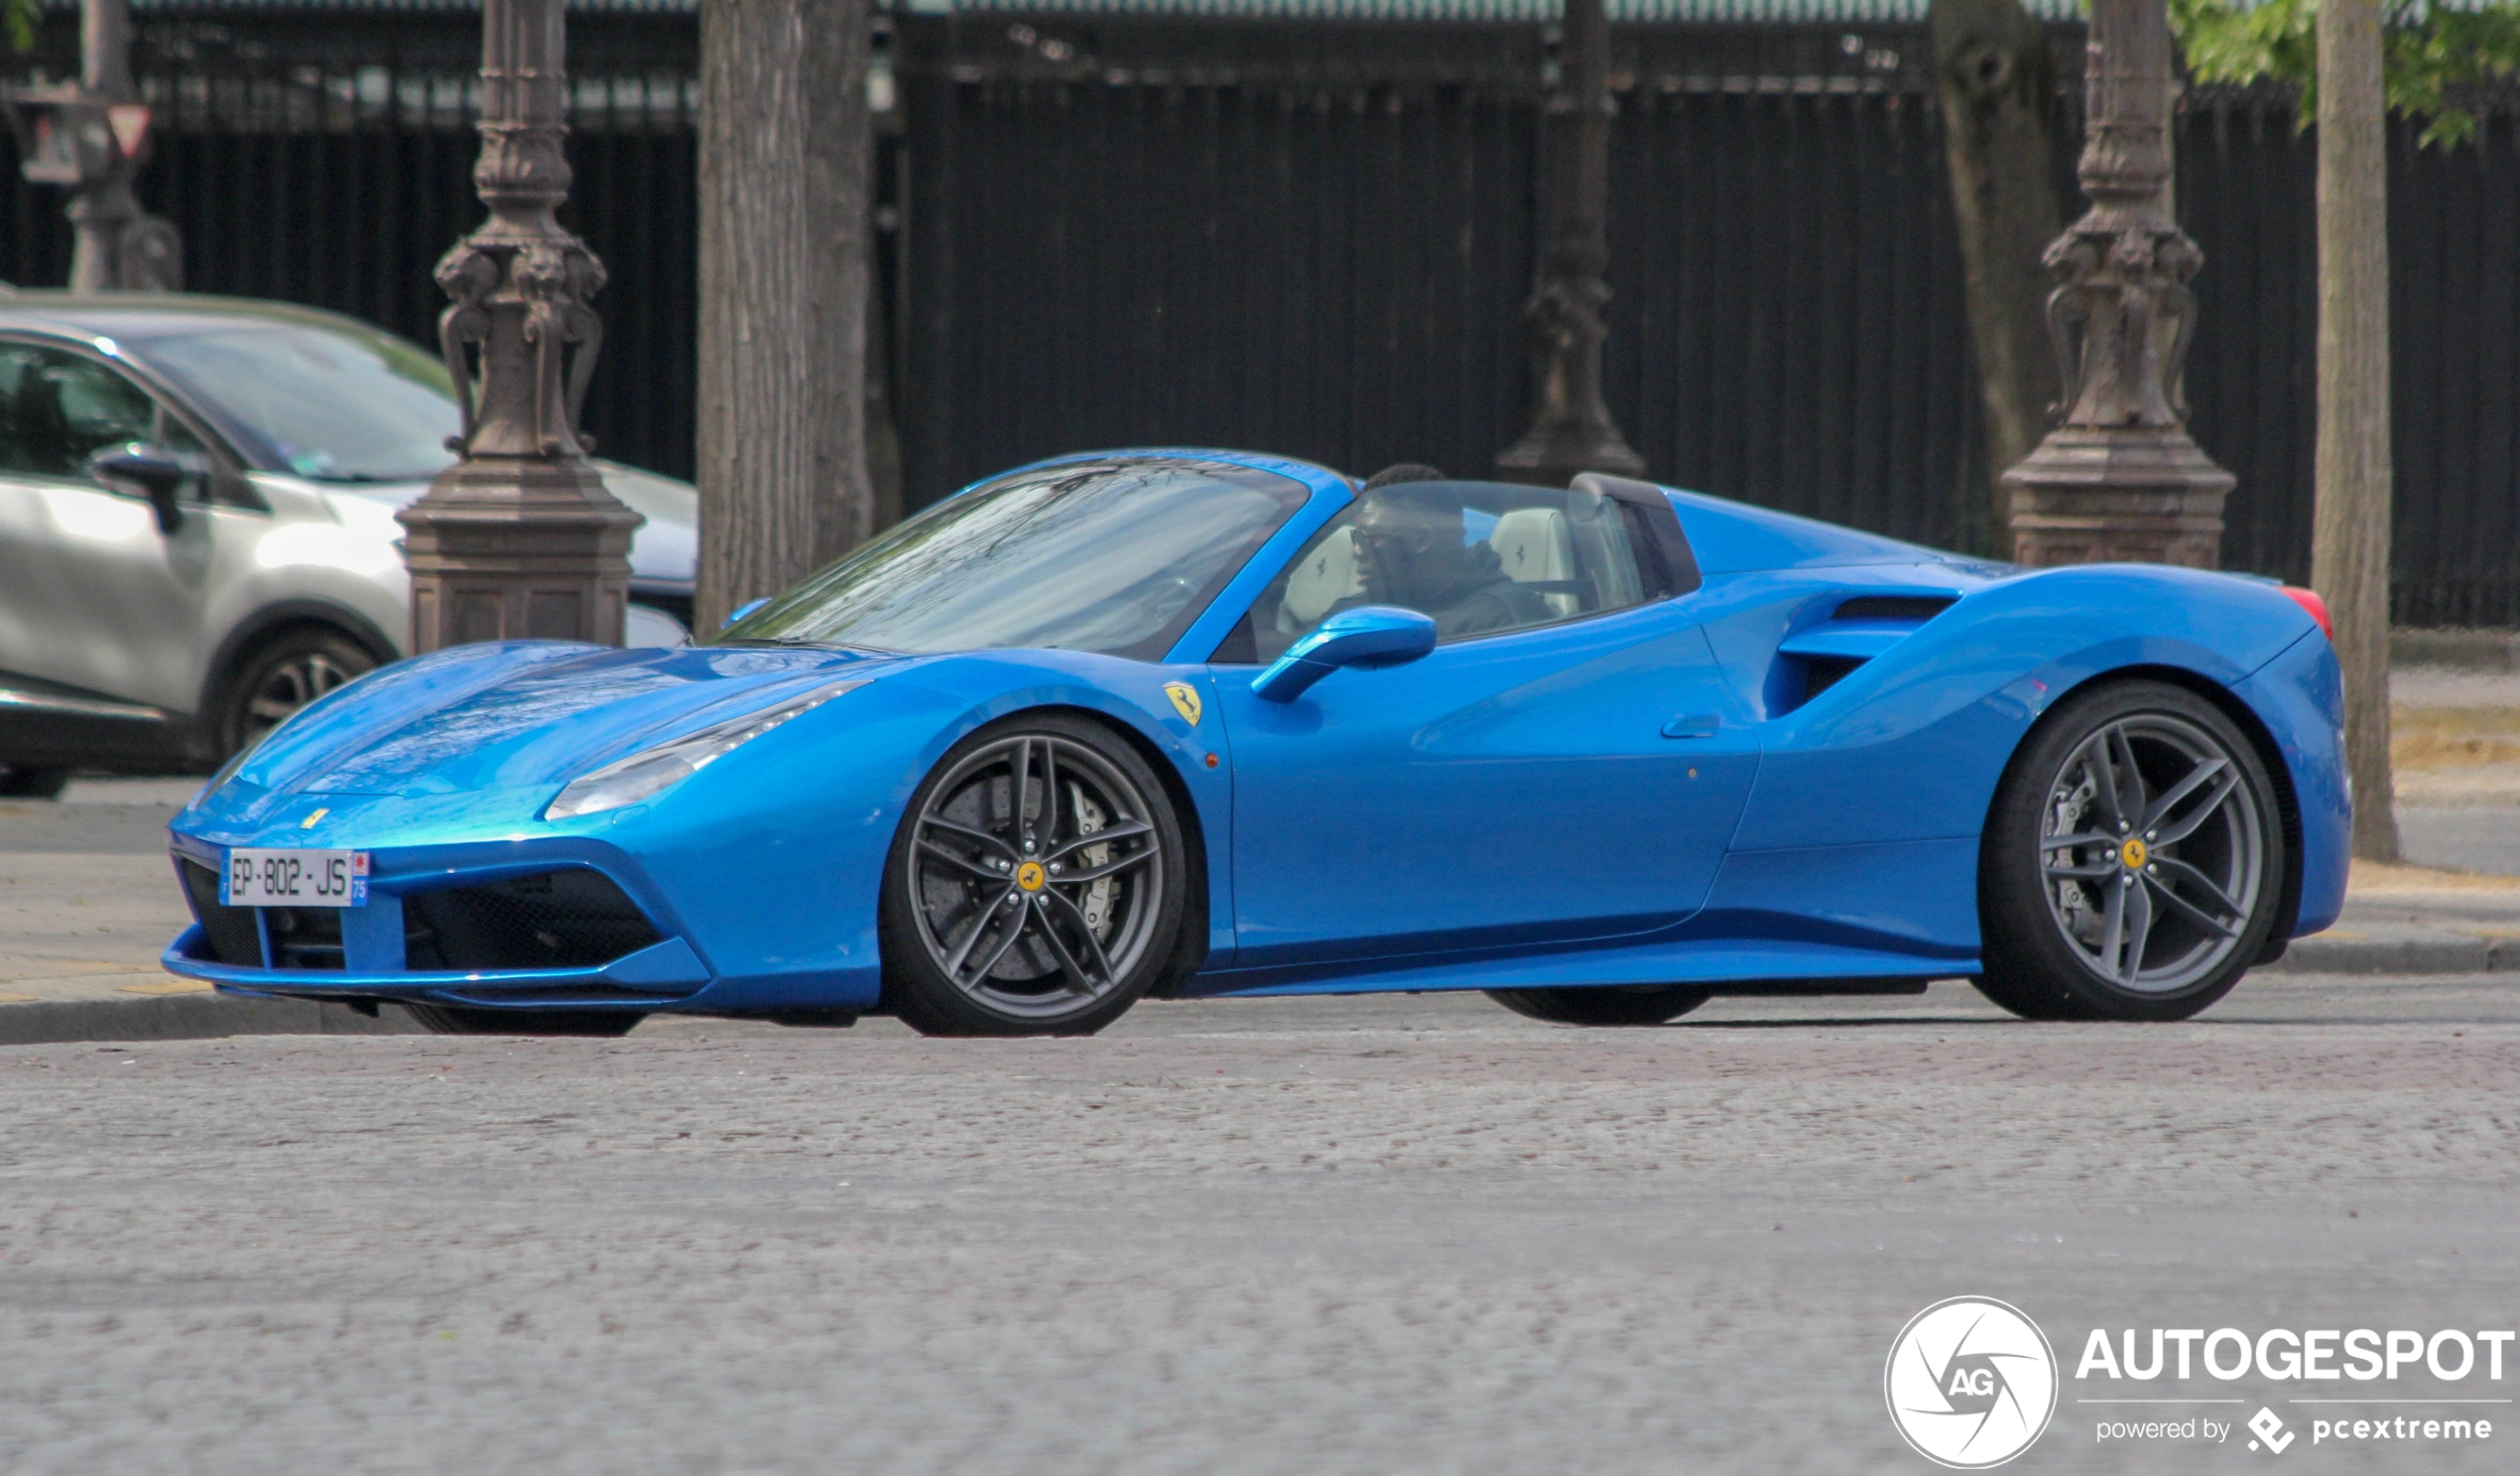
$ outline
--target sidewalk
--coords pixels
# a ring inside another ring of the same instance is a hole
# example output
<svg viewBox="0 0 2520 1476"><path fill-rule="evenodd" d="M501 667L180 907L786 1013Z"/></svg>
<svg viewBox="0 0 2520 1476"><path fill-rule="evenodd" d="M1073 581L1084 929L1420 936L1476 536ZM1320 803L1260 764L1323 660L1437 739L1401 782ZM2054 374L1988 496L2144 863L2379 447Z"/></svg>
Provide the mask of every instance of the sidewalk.
<svg viewBox="0 0 2520 1476"><path fill-rule="evenodd" d="M160 952L190 921L167 859L165 825L197 785L198 780L119 780L75 783L60 802L0 800L0 1046L50 1041L174 1039L248 1034L416 1032L398 1010L371 1020L341 1006L217 998L206 986L168 975L157 965Z"/></svg>

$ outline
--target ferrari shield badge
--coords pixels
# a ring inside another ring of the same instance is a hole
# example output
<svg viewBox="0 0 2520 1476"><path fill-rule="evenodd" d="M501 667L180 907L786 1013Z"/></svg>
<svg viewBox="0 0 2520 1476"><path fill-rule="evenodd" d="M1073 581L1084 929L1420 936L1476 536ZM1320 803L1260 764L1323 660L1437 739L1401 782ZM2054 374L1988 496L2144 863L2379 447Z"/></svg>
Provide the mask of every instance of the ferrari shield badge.
<svg viewBox="0 0 2520 1476"><path fill-rule="evenodd" d="M1186 683L1177 681L1165 683L1164 690L1174 707L1187 722L1194 726L1198 724L1202 711L1201 699L1196 689Z"/></svg>

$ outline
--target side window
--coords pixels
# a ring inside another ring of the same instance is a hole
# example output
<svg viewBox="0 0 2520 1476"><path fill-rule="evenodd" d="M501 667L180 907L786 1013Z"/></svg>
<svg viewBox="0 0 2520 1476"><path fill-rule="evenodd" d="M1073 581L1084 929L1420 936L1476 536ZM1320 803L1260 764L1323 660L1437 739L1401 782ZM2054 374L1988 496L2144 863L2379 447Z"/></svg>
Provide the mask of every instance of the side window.
<svg viewBox="0 0 2520 1476"><path fill-rule="evenodd" d="M0 344L0 472L84 480L89 458L98 451L135 442L159 447L199 472L183 489L184 500L197 502L209 495L211 456L199 438L161 409L150 395L113 368L78 354L28 344Z"/></svg>
<svg viewBox="0 0 2520 1476"><path fill-rule="evenodd" d="M159 416L155 401L126 378L103 364L72 353L30 345L0 344L0 471L75 479L84 478L87 459L98 450L135 441L153 442Z"/></svg>
<svg viewBox="0 0 2520 1476"><path fill-rule="evenodd" d="M1241 628L1228 638L1215 660L1271 662L1327 615L1363 604L1392 605L1420 611L1435 619L1442 642L1529 628L1635 606L1649 596L1630 518L1619 503L1593 493L1482 483L1427 482L1394 485L1366 492L1323 529L1255 601Z"/></svg>

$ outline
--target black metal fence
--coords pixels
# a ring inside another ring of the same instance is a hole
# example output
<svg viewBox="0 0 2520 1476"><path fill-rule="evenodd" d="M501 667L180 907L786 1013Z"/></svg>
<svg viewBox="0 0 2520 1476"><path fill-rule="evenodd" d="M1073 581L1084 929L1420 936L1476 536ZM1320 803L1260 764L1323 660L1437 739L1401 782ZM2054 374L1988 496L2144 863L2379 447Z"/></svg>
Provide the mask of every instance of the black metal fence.
<svg viewBox="0 0 2520 1476"><path fill-rule="evenodd" d="M1150 441L1244 444L1362 469L1403 457L1476 471L1521 430L1525 374L1515 312L1531 276L1538 82L1547 59L1536 27L902 15L890 49L904 127L885 149L890 356L913 503L1014 461L1076 447ZM1957 261L1921 33L1909 28L1668 26L1620 30L1609 387L1620 423L1659 478L1932 542L1962 543L1982 478ZM194 287L316 302L426 336L440 305L428 269L471 222L469 93L478 22L460 13L220 17L146 16L142 64L166 130L144 193L183 228ZM2520 107L2488 96L2473 144L2424 152L2400 129L2392 161L2399 619L2412 624L2520 624ZM2186 381L2199 440L2239 478L2224 549L2228 565L2303 577L2311 528L2314 153L2285 95L2198 90L2179 120L2179 210L2207 255L2201 329ZM574 16L573 222L607 262L607 343L588 418L607 451L676 473L692 466L694 40L688 16ZM0 189L0 270L19 282L61 281L68 259L57 194ZM2061 61L2079 62L2079 36L2059 32Z"/></svg>
<svg viewBox="0 0 2520 1476"><path fill-rule="evenodd" d="M144 205L168 216L184 234L186 286L196 291L280 299L345 311L432 344L443 298L432 277L438 258L485 217L472 189L480 36L478 12L241 11L155 6L138 15L134 66L156 111L154 157L138 183ZM696 35L690 16L616 14L571 17L573 192L563 218L588 238L607 267L604 352L588 393L587 423L601 453L688 477L694 462L696 265ZM26 185L15 167L14 144L0 137L0 277L24 286L65 282L71 241L59 190ZM56 76L76 74L75 23L51 17L31 64Z"/></svg>

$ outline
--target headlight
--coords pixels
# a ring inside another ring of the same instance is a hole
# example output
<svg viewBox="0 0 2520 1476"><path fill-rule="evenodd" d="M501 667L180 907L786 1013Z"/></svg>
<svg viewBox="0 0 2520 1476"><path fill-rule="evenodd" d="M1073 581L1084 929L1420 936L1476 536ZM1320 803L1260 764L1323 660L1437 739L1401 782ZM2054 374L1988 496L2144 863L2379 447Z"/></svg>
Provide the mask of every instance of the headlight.
<svg viewBox="0 0 2520 1476"><path fill-rule="evenodd" d="M773 706L733 718L634 754L571 781L545 810L546 819L561 819L606 810L647 800L685 779L735 748L847 691L866 684L866 677L827 684Z"/></svg>

